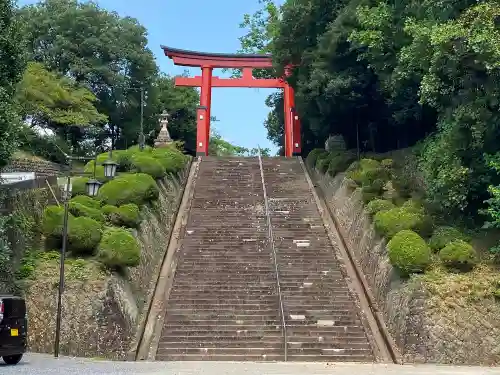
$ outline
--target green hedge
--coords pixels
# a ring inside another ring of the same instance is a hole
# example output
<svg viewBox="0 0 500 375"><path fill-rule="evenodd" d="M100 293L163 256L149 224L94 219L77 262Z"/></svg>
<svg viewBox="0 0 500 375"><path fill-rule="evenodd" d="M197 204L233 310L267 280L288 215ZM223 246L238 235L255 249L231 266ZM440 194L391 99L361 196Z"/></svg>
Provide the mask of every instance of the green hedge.
<svg viewBox="0 0 500 375"><path fill-rule="evenodd" d="M101 202L98 200L88 196L84 195L77 195L79 196L75 196L69 201L73 203L78 203L90 208L99 209L101 206Z"/></svg>
<svg viewBox="0 0 500 375"><path fill-rule="evenodd" d="M93 254L101 238L102 232L102 225L97 221L88 217L82 217L71 217L68 226L68 248L76 254L90 255Z"/></svg>
<svg viewBox="0 0 500 375"><path fill-rule="evenodd" d="M69 212L76 217L88 217L100 222L104 222L105 218L100 209L92 208L76 202L69 202Z"/></svg>
<svg viewBox="0 0 500 375"><path fill-rule="evenodd" d="M392 209L377 212L374 217L374 224L377 231L388 239L392 238L395 234L402 230L413 230L420 232L425 225L426 220L426 216L419 213L410 211L402 207L397 207Z"/></svg>
<svg viewBox="0 0 500 375"><path fill-rule="evenodd" d="M448 226L442 226L437 228L436 228L431 237L429 241L429 247L436 252L440 250L450 243L456 240L461 240L467 242L471 239L456 228Z"/></svg>
<svg viewBox="0 0 500 375"><path fill-rule="evenodd" d="M306 158L306 163L309 168L313 169L315 168L318 157L322 156L327 154L327 151L321 148L317 148L310 151Z"/></svg>
<svg viewBox="0 0 500 375"><path fill-rule="evenodd" d="M98 198L103 202L110 205L119 206L124 204L133 203L139 206L157 199L159 196L159 190L155 181L150 175L142 173L138 173L134 174L124 174L108 182L101 187L98 193Z"/></svg>
<svg viewBox="0 0 500 375"><path fill-rule="evenodd" d="M42 233L47 237L60 238L63 232L64 212L64 208L58 206L52 205L46 207L43 213L42 226Z"/></svg>
<svg viewBox="0 0 500 375"><path fill-rule="evenodd" d="M108 222L114 225L118 226L122 226L132 228L137 228L140 223L140 211L139 207L135 204L131 203L132 204L126 204L118 207L111 205L106 205L101 209L106 218Z"/></svg>
<svg viewBox="0 0 500 375"><path fill-rule="evenodd" d="M439 257L443 264L447 267L454 270L467 272L471 270L478 262L478 257L476 252L474 248L468 243L462 240L456 240L449 243L443 248L439 252Z"/></svg>
<svg viewBox="0 0 500 375"><path fill-rule="evenodd" d="M132 167L135 172L144 173L149 175L156 179L159 179L165 176L166 172L166 169L162 163L150 154L138 153L131 156L131 163Z"/></svg>
<svg viewBox="0 0 500 375"><path fill-rule="evenodd" d="M387 245L390 263L395 267L405 276L415 273L419 273L425 271L431 263L431 251L423 238L416 233L410 230L402 230L394 235Z"/></svg>
<svg viewBox="0 0 500 375"><path fill-rule="evenodd" d="M395 208L395 206L391 201L382 199L375 199L367 204L366 208L368 213L372 215L377 214L375 213L382 211L386 211Z"/></svg>
<svg viewBox="0 0 500 375"><path fill-rule="evenodd" d="M98 246L97 252L97 256L100 261L107 266L113 268L119 268L129 266L138 266L140 259L140 247L138 242L134 236L127 230L119 228L110 228L106 229Z"/></svg>

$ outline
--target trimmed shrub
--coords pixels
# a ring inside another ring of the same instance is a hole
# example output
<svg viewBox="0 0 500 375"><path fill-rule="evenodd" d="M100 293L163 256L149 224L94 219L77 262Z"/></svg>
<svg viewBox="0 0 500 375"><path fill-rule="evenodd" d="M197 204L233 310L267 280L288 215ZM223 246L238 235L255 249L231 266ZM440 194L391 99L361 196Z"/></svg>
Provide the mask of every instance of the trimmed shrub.
<svg viewBox="0 0 500 375"><path fill-rule="evenodd" d="M447 267L454 270L465 272L472 270L478 262L478 257L476 252L474 248L468 243L462 240L456 240L449 243L443 248L439 252L439 257L443 264Z"/></svg>
<svg viewBox="0 0 500 375"><path fill-rule="evenodd" d="M383 199L376 199L370 202L369 202L366 208L368 213L372 215L376 214L377 212L391 210L389 209L395 208L394 204L391 201Z"/></svg>
<svg viewBox="0 0 500 375"><path fill-rule="evenodd" d="M82 204L75 202L69 202L69 212L76 217L88 217L100 222L104 222L105 218L101 211L98 209L86 206Z"/></svg>
<svg viewBox="0 0 500 375"><path fill-rule="evenodd" d="M69 220L68 233L68 246L70 250L77 254L93 254L95 249L99 243L102 233L102 227L100 223L95 220L88 217L82 217L73 217Z"/></svg>
<svg viewBox="0 0 500 375"><path fill-rule="evenodd" d="M47 237L53 237L57 238L62 236L64 217L64 208L58 206L52 205L45 208L43 215L42 226L42 230L43 234Z"/></svg>
<svg viewBox="0 0 500 375"><path fill-rule="evenodd" d="M362 172L360 176L362 186L372 186L375 181L380 180L382 183L381 189L382 189L386 182L389 181L390 177L388 173L385 169L381 168L374 168L370 169L362 170Z"/></svg>
<svg viewBox="0 0 500 375"><path fill-rule="evenodd" d="M373 169L381 167L380 166L380 162L377 162L379 161L373 159L369 159L365 158L366 159L361 159L359 163L360 169L365 170Z"/></svg>
<svg viewBox="0 0 500 375"><path fill-rule="evenodd" d="M393 160L391 159L383 159L380 163L381 167L388 170L392 169L393 165Z"/></svg>
<svg viewBox="0 0 500 375"><path fill-rule="evenodd" d="M108 228L104 233L101 241L98 246L97 257L102 263L111 268L119 268L129 266L138 266L140 259L140 247L138 242L134 236L127 230L119 228Z"/></svg>
<svg viewBox="0 0 500 375"><path fill-rule="evenodd" d="M471 239L456 228L448 226L442 226L437 228L433 233L429 241L429 247L436 252L440 250L450 243L457 240L461 240L467 242Z"/></svg>
<svg viewBox="0 0 500 375"><path fill-rule="evenodd" d="M136 228L140 223L140 211L139 207L135 204L126 204L118 207L111 205L105 205L102 209L102 213L105 217L107 221L114 225L119 226L123 226L131 228Z"/></svg>
<svg viewBox="0 0 500 375"><path fill-rule="evenodd" d="M98 198L106 204L118 206L129 203L133 203L139 206L157 199L159 195L159 190L155 181L150 175L142 173L137 173L135 174L124 174L108 182L101 187L98 193Z"/></svg>
<svg viewBox="0 0 500 375"><path fill-rule="evenodd" d="M78 203L90 208L99 209L101 205L101 202L91 197L84 195L80 195L73 197L70 201L70 203Z"/></svg>
<svg viewBox="0 0 500 375"><path fill-rule="evenodd" d="M104 183L109 179L105 177L104 170L104 166L98 164L95 169L95 179L99 181ZM94 177L94 161L90 161L92 162L87 163L85 167L84 168L84 172L90 174L92 174L93 179Z"/></svg>
<svg viewBox="0 0 500 375"><path fill-rule="evenodd" d="M424 215L409 211L402 207L398 207L391 209L377 212L374 217L374 223L376 231L389 239L393 237L397 232L404 230L419 230L424 220Z"/></svg>
<svg viewBox="0 0 500 375"><path fill-rule="evenodd" d="M431 251L423 238L416 233L410 230L402 230L395 234L394 236L387 245L389 259L392 265L398 269L404 276L425 271L431 263Z"/></svg>
<svg viewBox="0 0 500 375"><path fill-rule="evenodd" d="M356 156L349 152L344 152L333 157L330 161L327 171L333 177L338 173L345 171L355 158L355 157Z"/></svg>
<svg viewBox="0 0 500 375"><path fill-rule="evenodd" d="M328 154L327 151L321 148L317 148L310 151L306 158L306 163L309 168L315 168L318 157L325 154Z"/></svg>
<svg viewBox="0 0 500 375"><path fill-rule="evenodd" d="M318 172L323 174L327 172L329 165L331 161L337 154L328 153L326 154L322 154L318 156L315 167Z"/></svg>
<svg viewBox="0 0 500 375"><path fill-rule="evenodd" d="M89 180L89 178L85 177L76 177L71 180L72 189L72 193L73 197L75 197L81 195L85 195L87 194L86 189L87 191L86 185Z"/></svg>
<svg viewBox="0 0 500 375"><path fill-rule="evenodd" d="M132 155L131 159L132 165L132 169L140 173L144 173L149 175L156 179L161 178L165 176L165 170L162 164L156 159L149 154L141 153L137 153Z"/></svg>
<svg viewBox="0 0 500 375"><path fill-rule="evenodd" d="M414 199L409 199L403 203L402 207L410 211L418 213L422 213L426 210L425 209L422 203Z"/></svg>
<svg viewBox="0 0 500 375"><path fill-rule="evenodd" d="M173 147L164 147L155 149L150 154L161 163L166 173L176 174L182 170L185 166L189 158L177 149Z"/></svg>

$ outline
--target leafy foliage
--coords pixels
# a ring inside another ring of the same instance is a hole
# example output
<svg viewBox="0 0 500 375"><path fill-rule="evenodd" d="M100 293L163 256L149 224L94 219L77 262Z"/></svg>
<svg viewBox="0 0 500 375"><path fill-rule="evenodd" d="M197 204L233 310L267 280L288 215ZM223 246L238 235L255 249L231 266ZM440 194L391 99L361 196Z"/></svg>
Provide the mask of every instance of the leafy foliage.
<svg viewBox="0 0 500 375"><path fill-rule="evenodd" d="M392 265L396 267L403 275L409 275L412 273L419 273L425 271L431 263L431 252L424 239L414 232L410 230L402 230L395 234L393 238L387 244L389 259Z"/></svg>
<svg viewBox="0 0 500 375"><path fill-rule="evenodd" d="M468 243L464 241L460 240L456 240L447 244L444 248L439 251L439 257L443 264L448 267L455 270L462 271L470 271L478 262L478 257L476 252L474 248Z"/></svg>

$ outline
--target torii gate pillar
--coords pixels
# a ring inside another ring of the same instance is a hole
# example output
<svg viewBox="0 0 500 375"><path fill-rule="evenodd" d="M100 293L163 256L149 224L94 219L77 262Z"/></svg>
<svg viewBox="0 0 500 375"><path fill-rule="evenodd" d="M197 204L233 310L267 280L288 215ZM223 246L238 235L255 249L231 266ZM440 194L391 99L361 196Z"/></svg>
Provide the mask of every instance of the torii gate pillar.
<svg viewBox="0 0 500 375"><path fill-rule="evenodd" d="M210 123L211 93L212 87L246 87L269 88L281 88L284 92L284 119L285 157L291 157L301 154L301 130L299 117L295 110L294 91L285 79L255 79L252 74L252 69L271 68L273 63L270 55L230 54L211 54L177 49L161 46L166 56L172 59L176 65L196 67L200 67L202 71L202 76L188 77L176 77L175 82L176 86L201 87L200 104L197 110L197 144L196 151L197 155L208 155L210 132ZM230 79L223 79L212 76L213 68L231 68L242 69L243 73L242 78ZM291 75L291 67L286 67L285 76Z"/></svg>

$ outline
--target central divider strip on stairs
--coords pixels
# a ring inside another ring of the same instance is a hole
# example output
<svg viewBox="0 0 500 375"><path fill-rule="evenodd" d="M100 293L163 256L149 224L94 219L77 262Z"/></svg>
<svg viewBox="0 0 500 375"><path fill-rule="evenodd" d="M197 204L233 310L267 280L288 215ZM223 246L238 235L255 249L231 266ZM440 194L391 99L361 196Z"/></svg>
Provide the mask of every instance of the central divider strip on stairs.
<svg viewBox="0 0 500 375"><path fill-rule="evenodd" d="M277 256L274 244L274 239L271 220L265 181L260 146L259 148L258 157L263 191L264 201L268 231L269 242L272 250L273 258L275 269L277 288L278 295L279 301L282 330L284 345L284 361L288 360L286 321L285 322L284 308L282 296L278 265Z"/></svg>

